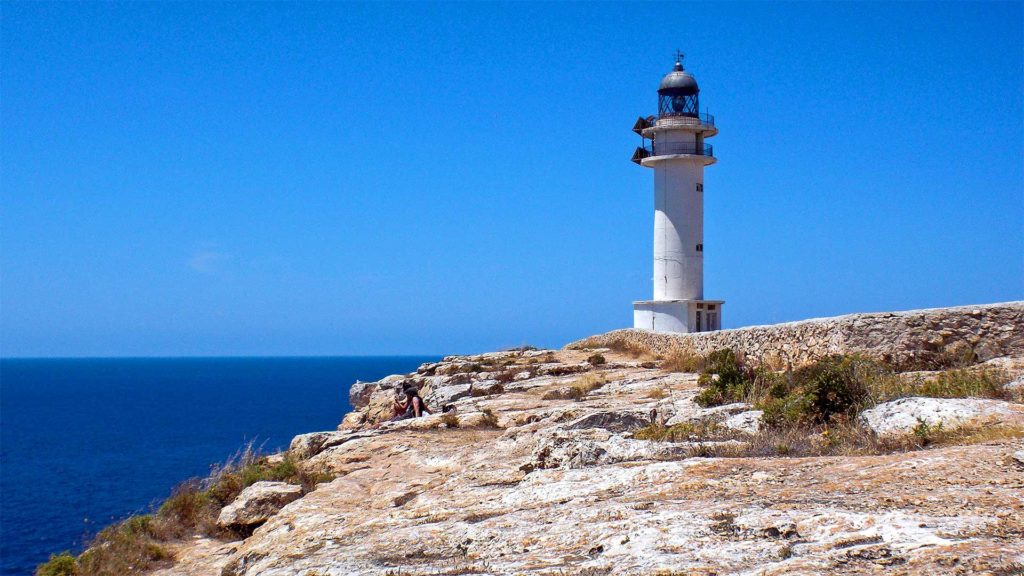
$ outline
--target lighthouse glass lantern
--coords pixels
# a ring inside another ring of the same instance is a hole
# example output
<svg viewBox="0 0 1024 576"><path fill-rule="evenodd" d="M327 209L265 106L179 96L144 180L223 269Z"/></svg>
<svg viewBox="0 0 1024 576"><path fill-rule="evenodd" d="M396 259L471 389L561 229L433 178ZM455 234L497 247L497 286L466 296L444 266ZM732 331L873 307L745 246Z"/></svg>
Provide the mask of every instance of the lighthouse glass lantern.
<svg viewBox="0 0 1024 576"><path fill-rule="evenodd" d="M659 118L675 116L690 117L696 118L699 114L699 89L694 77L683 69L681 61L677 60L673 71L664 77L658 89L659 113Z"/></svg>
<svg viewBox="0 0 1024 576"><path fill-rule="evenodd" d="M642 138L642 145L633 154L632 161L654 171L653 299L634 302L634 327L659 332L700 332L720 329L724 301L704 299L703 260L705 248L703 233L704 168L716 162L712 148L703 141L718 133L713 116L699 113L699 87L694 77L682 67L682 54L678 54L673 70L663 77L658 89L658 115L639 118L633 128Z"/></svg>

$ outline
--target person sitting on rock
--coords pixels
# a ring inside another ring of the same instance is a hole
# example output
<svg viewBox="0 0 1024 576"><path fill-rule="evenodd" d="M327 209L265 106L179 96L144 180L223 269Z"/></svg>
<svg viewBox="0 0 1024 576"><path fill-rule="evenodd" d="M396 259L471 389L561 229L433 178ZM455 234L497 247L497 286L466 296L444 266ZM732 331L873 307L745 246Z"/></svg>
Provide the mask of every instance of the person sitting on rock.
<svg viewBox="0 0 1024 576"><path fill-rule="evenodd" d="M419 395L418 390L414 385L408 384L403 385L403 391L405 395L405 402L395 401L393 409L394 415L389 421L396 421L419 417L423 416L423 413L432 414L424 401Z"/></svg>

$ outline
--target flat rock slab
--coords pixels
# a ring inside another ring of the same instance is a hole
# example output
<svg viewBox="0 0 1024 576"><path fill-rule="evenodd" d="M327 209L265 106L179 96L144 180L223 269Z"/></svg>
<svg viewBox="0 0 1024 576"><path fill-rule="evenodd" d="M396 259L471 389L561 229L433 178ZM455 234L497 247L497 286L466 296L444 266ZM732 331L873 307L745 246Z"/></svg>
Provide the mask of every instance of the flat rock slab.
<svg viewBox="0 0 1024 576"><path fill-rule="evenodd" d="M260 481L244 489L232 503L222 509L217 521L218 525L222 527L252 527L262 524L275 515L286 505L296 500L302 496L302 490L301 486L278 482Z"/></svg>
<svg viewBox="0 0 1024 576"><path fill-rule="evenodd" d="M914 397L885 402L863 412L860 417L862 422L877 434L882 436L911 434L921 423L931 426L941 426L946 429L992 425L1015 426L1024 425L1024 405L996 400L969 398L954 398L950 399Z"/></svg>

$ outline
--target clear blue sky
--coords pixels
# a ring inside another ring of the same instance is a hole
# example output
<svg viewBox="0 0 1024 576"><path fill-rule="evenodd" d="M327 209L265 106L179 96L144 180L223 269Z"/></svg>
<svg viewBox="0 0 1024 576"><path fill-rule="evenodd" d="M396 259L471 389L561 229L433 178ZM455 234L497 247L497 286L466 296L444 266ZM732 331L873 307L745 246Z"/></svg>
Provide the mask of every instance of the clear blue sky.
<svg viewBox="0 0 1024 576"><path fill-rule="evenodd" d="M705 296L726 300L725 328L848 313L1024 299L1024 14L1021 3L781 4L632 4L4 3L2 7L2 247L0 251L0 354L11 356L467 353L526 343L548 346L631 324L631 302L651 295L652 173L628 162L638 138L629 130L637 116L655 112L657 83L680 47L722 132L712 140L719 162L705 172Z"/></svg>

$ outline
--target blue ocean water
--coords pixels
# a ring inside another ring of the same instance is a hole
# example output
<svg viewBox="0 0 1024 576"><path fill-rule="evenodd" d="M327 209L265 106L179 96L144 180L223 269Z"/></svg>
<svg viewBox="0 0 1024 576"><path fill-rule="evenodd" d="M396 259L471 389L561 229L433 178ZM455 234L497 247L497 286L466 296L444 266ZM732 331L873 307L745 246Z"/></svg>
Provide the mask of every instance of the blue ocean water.
<svg viewBox="0 0 1024 576"><path fill-rule="evenodd" d="M210 465L228 458L251 439L268 450L287 446L294 434L335 428L348 408L347 390L355 380L375 380L390 374L409 372L435 357L318 357L306 358L59 359L0 359L0 574L28 574L53 551L78 550L100 528L133 513L144 512L164 498L179 481L208 473Z"/></svg>

